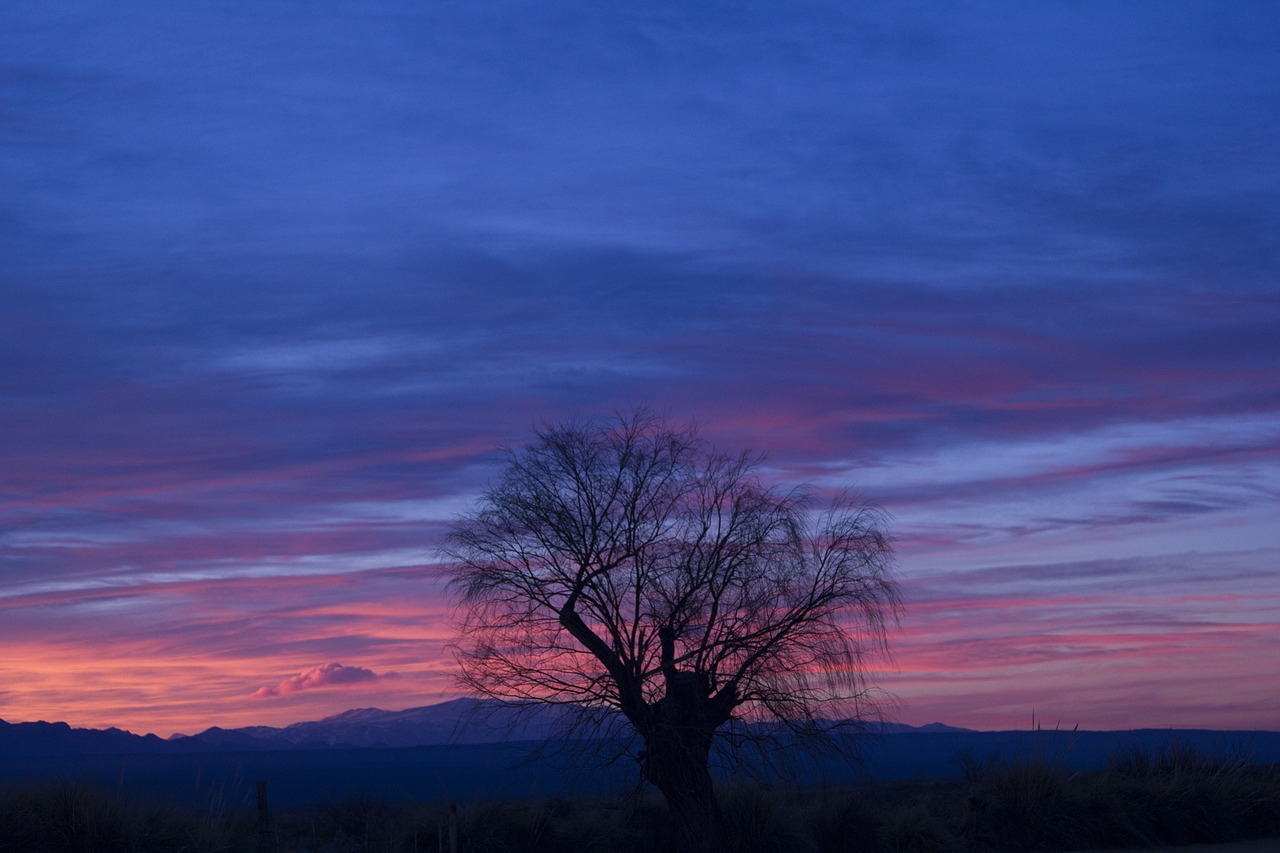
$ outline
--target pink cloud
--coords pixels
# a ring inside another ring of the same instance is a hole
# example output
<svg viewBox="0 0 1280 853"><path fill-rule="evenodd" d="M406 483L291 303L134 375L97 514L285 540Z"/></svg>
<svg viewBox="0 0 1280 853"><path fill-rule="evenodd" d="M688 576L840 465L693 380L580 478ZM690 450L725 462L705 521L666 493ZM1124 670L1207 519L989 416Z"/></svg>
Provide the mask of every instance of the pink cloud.
<svg viewBox="0 0 1280 853"><path fill-rule="evenodd" d="M398 677L397 673L390 672L379 675L371 670L359 666L351 667L338 663L328 663L284 680L277 685L261 687L252 694L253 698L272 698L287 694L322 688L381 680Z"/></svg>

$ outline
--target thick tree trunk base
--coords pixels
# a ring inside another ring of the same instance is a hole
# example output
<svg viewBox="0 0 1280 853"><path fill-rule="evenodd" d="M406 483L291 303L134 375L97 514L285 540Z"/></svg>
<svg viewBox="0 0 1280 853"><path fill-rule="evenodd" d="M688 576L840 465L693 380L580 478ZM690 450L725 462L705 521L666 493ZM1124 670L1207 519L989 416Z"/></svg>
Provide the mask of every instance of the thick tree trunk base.
<svg viewBox="0 0 1280 853"><path fill-rule="evenodd" d="M727 853L727 841L723 816L714 796L691 798L689 792L671 793L663 792L677 830L677 850L681 853Z"/></svg>
<svg viewBox="0 0 1280 853"><path fill-rule="evenodd" d="M680 853L724 853L727 849L724 819L719 807L708 765L708 749L689 749L689 744L679 737L664 743L651 743L654 748L645 753L643 765L646 778L662 793L677 829Z"/></svg>

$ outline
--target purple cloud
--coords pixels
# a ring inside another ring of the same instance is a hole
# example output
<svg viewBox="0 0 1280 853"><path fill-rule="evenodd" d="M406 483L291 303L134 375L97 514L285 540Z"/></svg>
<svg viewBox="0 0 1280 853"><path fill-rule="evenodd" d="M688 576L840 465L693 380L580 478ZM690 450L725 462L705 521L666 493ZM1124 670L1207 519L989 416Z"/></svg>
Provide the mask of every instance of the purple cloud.
<svg viewBox="0 0 1280 853"><path fill-rule="evenodd" d="M339 663L329 663L286 679L276 685L261 687L252 694L253 699L274 698L282 695L330 687L377 681L383 679L393 679L398 677L398 673L389 672L379 675L366 668L345 666Z"/></svg>

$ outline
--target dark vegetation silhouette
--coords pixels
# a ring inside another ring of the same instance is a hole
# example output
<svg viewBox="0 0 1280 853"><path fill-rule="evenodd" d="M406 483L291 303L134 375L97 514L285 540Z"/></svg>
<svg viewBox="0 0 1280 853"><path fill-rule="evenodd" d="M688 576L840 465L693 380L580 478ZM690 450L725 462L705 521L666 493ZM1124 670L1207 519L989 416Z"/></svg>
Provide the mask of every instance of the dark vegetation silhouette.
<svg viewBox="0 0 1280 853"><path fill-rule="evenodd" d="M1010 851L1072 851L1163 846L1256 839L1249 853L1280 850L1280 765L1256 765L1176 743L1161 750L1116 750L1107 769L1078 774L1047 754L973 764L967 777L945 780L806 787L746 786L724 791L725 847L733 853L1003 853ZM649 798L536 798L463 802L410 802L357 798L273 810L264 829L249 803L239 806L218 796L198 808L147 804L110 785L97 787L74 781L50 781L15 788L0 786L0 851L47 851L241 853L300 851L398 853L451 850L454 839L459 853L642 853L670 849L675 837L665 806Z"/></svg>
<svg viewBox="0 0 1280 853"><path fill-rule="evenodd" d="M886 632L899 616L899 590L891 575L891 550L882 514L843 493L821 508L810 490L777 490L759 477L761 457L746 451L732 456L712 449L696 432L642 410L613 420L571 422L539 429L528 444L506 450L503 471L473 511L454 522L446 548L462 614L456 651L462 686L485 696L528 705L555 704L566 710L571 734L606 740L629 733L640 743L634 754L643 778L662 792L685 850L724 850L725 827L708 768L712 750L762 737L783 738L792 747L818 740L839 747L848 742L832 737L875 710L877 695L868 680L868 658L886 650Z"/></svg>

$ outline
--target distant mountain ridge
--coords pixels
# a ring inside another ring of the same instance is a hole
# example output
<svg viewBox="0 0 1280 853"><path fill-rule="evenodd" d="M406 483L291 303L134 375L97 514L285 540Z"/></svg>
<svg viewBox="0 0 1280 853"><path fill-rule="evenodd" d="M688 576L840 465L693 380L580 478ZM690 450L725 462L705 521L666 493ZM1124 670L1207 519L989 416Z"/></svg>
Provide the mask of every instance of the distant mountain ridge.
<svg viewBox="0 0 1280 853"><path fill-rule="evenodd" d="M556 731L555 708L537 708L510 732L499 718L486 727L478 723L493 706L470 699L398 711L355 709L320 720L279 727L211 728L194 736L167 739L115 730L74 729L65 723L0 723L0 787L71 778L163 802L181 801L205 809L211 795L238 808L253 809L256 781L270 781L273 804L305 805L363 796L387 801L452 802L474 798L615 793L632 791L637 783L635 762L626 758L608 763L602 753L569 749L535 757L537 741ZM888 723L876 726L860 745L860 760L851 764L842 753L808 755L785 772L798 782L886 781L959 778L978 769L1028 761L1044 761L1076 773L1105 769L1118 757L1192 750L1233 763L1280 764L1280 732L1149 729L1107 732L1066 730L970 731L939 724L917 727ZM728 766L712 770L727 779ZM777 769L771 756L764 771Z"/></svg>
<svg viewBox="0 0 1280 853"><path fill-rule="evenodd" d="M11 724L0 720L0 755L95 755L140 752L239 752L273 750L419 747L452 744L473 744L545 739L558 733L564 711L551 705L512 709L491 700L463 698L393 712L375 708L352 709L320 720L295 723L284 727L254 726L227 729L215 726L193 735L162 739L153 734L138 735L115 728L105 730L72 728L68 724L41 722ZM917 728L899 723L870 724L869 731L891 734L917 732L969 732L937 722Z"/></svg>
<svg viewBox="0 0 1280 853"><path fill-rule="evenodd" d="M542 740L557 735L566 711L555 706L527 706L516 709L491 700L463 698L432 705L391 712L374 708L354 709L316 721L302 722L279 728L260 726L229 730L213 729L179 740L222 748L238 744L244 748L292 749L303 748L390 748L532 740ZM918 728L898 723L870 724L869 730L884 733L933 732L962 732L967 730L936 723Z"/></svg>
<svg viewBox="0 0 1280 853"><path fill-rule="evenodd" d="M972 732L976 730L947 725L940 722L935 722L916 727L901 723L886 722L878 724L873 724L868 728L872 731L888 734L893 733L937 733L944 732L957 733Z"/></svg>
<svg viewBox="0 0 1280 853"><path fill-rule="evenodd" d="M224 748L233 744L253 749L344 748L384 748L486 743L507 740L540 740L555 733L560 718L554 706L543 706L512 710L492 701L461 698L432 705L393 711L370 708L353 709L316 721L301 722L282 727L254 726L228 730L214 728L189 737L173 739L172 743L184 749L198 745Z"/></svg>
<svg viewBox="0 0 1280 853"><path fill-rule="evenodd" d="M64 722L30 722L13 724L0 720L0 756L55 755L97 755L136 752L160 752L166 750L169 743L153 734L140 736L114 727L105 730L73 728Z"/></svg>

